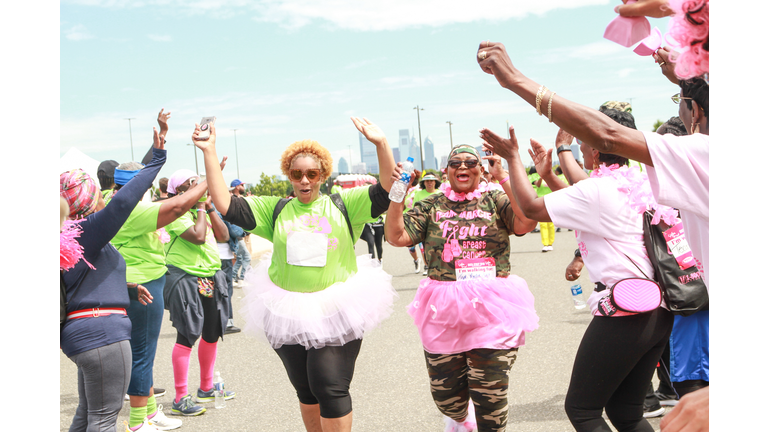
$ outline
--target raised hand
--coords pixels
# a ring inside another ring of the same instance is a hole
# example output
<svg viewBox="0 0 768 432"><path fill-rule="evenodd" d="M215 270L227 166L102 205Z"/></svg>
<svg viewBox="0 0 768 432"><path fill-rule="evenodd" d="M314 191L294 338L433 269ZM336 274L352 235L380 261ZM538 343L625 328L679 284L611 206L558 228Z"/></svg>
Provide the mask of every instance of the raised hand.
<svg viewBox="0 0 768 432"><path fill-rule="evenodd" d="M679 85L679 80L674 72L675 67L673 63L670 61L670 57L674 57L678 54L669 47L664 47L658 49L653 55L655 62L660 65L660 68L663 75L674 84Z"/></svg>
<svg viewBox="0 0 768 432"><path fill-rule="evenodd" d="M477 52L476 59L483 71L494 76L503 88L507 88L511 81L515 69L508 54L503 44L498 42L483 41L480 45Z"/></svg>
<svg viewBox="0 0 768 432"><path fill-rule="evenodd" d="M169 120L172 112L164 112L164 107L159 113L157 119L158 124L160 127L160 135L163 137L167 136L167 133L169 129L168 124L168 118Z"/></svg>
<svg viewBox="0 0 768 432"><path fill-rule="evenodd" d="M157 149L164 149L165 140L163 136L159 134L157 128L153 127L153 147Z"/></svg>
<svg viewBox="0 0 768 432"><path fill-rule="evenodd" d="M514 155L518 155L519 147L514 131L514 127L510 126L509 131L511 138L507 139L503 138L487 128L480 129L480 138L484 140L483 147L490 151L502 158L507 159Z"/></svg>
<svg viewBox="0 0 768 432"><path fill-rule="evenodd" d="M503 167L501 162L502 158L496 154L491 155L482 157L483 160L489 160L489 172L495 179L499 181L505 178L507 174Z"/></svg>
<svg viewBox="0 0 768 432"><path fill-rule="evenodd" d="M386 142L386 137L379 127L369 121L367 118L351 117L351 119L355 125L358 130L371 142L378 147L381 143Z"/></svg>
<svg viewBox="0 0 768 432"><path fill-rule="evenodd" d="M220 164L220 169L223 171L228 159L228 156L224 156L221 161Z"/></svg>
<svg viewBox="0 0 768 432"><path fill-rule="evenodd" d="M206 140L200 138L201 129L199 124L195 123L195 129L192 135L192 140L195 145L199 148L204 151L209 148L215 149L216 133L215 127L213 123L210 124L210 137Z"/></svg>
<svg viewBox="0 0 768 432"><path fill-rule="evenodd" d="M623 5L619 5L614 8L614 11L625 17L642 16L657 18L660 18L672 15L674 11L670 8L667 0L637 0L636 2L627 4L629 0L622 0Z"/></svg>
<svg viewBox="0 0 768 432"><path fill-rule="evenodd" d="M537 172L541 175L552 169L552 149L545 149L543 145L533 139L530 139L531 147L528 151L535 165Z"/></svg>
<svg viewBox="0 0 768 432"><path fill-rule="evenodd" d="M561 128L560 128L556 136L555 143L555 147L558 147L562 145L570 146L574 140L574 136L568 132Z"/></svg>

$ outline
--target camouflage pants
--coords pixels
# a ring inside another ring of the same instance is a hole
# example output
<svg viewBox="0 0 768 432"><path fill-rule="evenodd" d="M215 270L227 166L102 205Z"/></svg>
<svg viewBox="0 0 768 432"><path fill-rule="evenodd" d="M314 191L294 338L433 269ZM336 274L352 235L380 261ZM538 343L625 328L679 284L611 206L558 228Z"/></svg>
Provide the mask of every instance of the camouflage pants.
<svg viewBox="0 0 768 432"><path fill-rule="evenodd" d="M430 382L432 396L440 412L458 422L462 421L466 417L469 398L475 403L476 417L479 432L491 431L496 432L505 432L508 413L508 402L507 397L510 369L516 359L518 348L506 350L477 349L457 354L432 354L425 351L425 355Z"/></svg>

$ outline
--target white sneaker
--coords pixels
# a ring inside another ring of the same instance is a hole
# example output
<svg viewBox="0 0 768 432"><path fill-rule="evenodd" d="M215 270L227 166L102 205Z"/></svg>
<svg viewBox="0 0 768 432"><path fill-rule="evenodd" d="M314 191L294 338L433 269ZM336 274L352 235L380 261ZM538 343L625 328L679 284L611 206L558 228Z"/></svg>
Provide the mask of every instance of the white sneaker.
<svg viewBox="0 0 768 432"><path fill-rule="evenodd" d="M145 418L143 422L139 427L139 428L134 430L129 427L127 421L124 421L125 429L126 432L155 432L159 431L155 427L148 423L147 419Z"/></svg>
<svg viewBox="0 0 768 432"><path fill-rule="evenodd" d="M157 412L153 418L148 420L149 425L153 426L156 430L163 431L176 429L182 426L182 421L178 419L172 419L167 417L163 412L163 405L159 403Z"/></svg>

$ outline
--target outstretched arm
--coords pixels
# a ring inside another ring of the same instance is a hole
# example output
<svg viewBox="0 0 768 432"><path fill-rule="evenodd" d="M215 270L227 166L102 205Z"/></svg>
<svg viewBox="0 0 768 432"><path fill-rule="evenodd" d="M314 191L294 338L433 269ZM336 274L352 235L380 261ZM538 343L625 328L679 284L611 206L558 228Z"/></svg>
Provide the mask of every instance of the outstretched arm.
<svg viewBox="0 0 768 432"><path fill-rule="evenodd" d="M388 243L397 247L412 246L412 240L405 230L403 216L404 206L404 202L396 202L390 201L385 220L385 237ZM390 184L400 178L402 172L401 163L398 163L392 171L390 179Z"/></svg>
<svg viewBox="0 0 768 432"><path fill-rule="evenodd" d="M513 195L511 181L505 181L501 186L509 198L510 205L515 216L514 222L511 228L513 233L517 235L521 235L531 231L537 226L537 221L527 218L524 213L520 208ZM494 164L489 164L489 170L493 177L500 180L500 181L508 177L508 173L503 169L500 155L495 155L482 157L486 160L494 160ZM526 179L526 185L528 184Z"/></svg>
<svg viewBox="0 0 768 432"><path fill-rule="evenodd" d="M552 168L552 149L545 149L544 146L533 139L530 139L531 147L528 151L535 165L538 174L540 174L541 180L545 181L547 186L552 192L569 186L556 176Z"/></svg>
<svg viewBox="0 0 768 432"><path fill-rule="evenodd" d="M558 149L562 146L566 146L567 150L562 151L557 155L560 162L560 166L566 178L571 185L575 184L580 181L589 177L579 165L576 160L570 148L574 137L563 129L560 129L556 137L555 144L555 148Z"/></svg>
<svg viewBox="0 0 768 432"><path fill-rule="evenodd" d="M215 147L216 139L216 129L213 123L210 127L210 137L206 140L199 139L200 127L196 124L192 137L193 143L202 150L206 172L206 177L209 193L216 208L222 215L226 216L231 201L231 197L223 177L222 168L218 160Z"/></svg>
<svg viewBox="0 0 768 432"><path fill-rule="evenodd" d="M371 142L377 147L377 156L380 173L391 173L395 166L395 163L392 151L384 134L379 127L372 123L366 118L351 117L352 120L358 130ZM393 181L388 176L380 176L381 185L385 191L389 192Z"/></svg>
<svg viewBox="0 0 768 432"><path fill-rule="evenodd" d="M511 138L507 139L501 137L488 129L481 129L481 136L484 141L483 147L488 150L492 151L507 160L510 171L510 177L511 189L514 199L526 217L533 220L541 222L551 222L551 220L545 206L543 197L538 197L536 193L529 185L528 180L519 152L519 147L513 126L510 126L509 131Z"/></svg>
<svg viewBox="0 0 768 432"><path fill-rule="evenodd" d="M552 98L553 93L524 75L513 66L503 44L491 42L482 42L476 55L478 62L483 71L494 76L501 86L513 92L535 108L538 104L542 114L547 117L551 106L551 121L601 152L620 155L653 166L649 151L642 132L620 125L598 111L570 101L559 95Z"/></svg>
<svg viewBox="0 0 768 432"><path fill-rule="evenodd" d="M200 183L195 185L184 193L162 201L159 211L157 225L157 230L176 220L193 207L205 193L207 189L207 180L204 180Z"/></svg>

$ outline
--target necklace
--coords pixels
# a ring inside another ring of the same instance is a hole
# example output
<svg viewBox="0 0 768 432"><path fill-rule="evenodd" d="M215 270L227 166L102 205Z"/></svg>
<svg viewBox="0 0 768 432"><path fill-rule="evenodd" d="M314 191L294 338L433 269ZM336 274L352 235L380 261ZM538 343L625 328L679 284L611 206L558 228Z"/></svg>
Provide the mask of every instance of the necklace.
<svg viewBox="0 0 768 432"><path fill-rule="evenodd" d="M439 188L449 200L456 202L463 201L470 201L477 198L481 198L482 194L490 189L487 183L480 183L476 189L470 192L462 193L458 193L452 190L449 183L447 182L441 184Z"/></svg>

